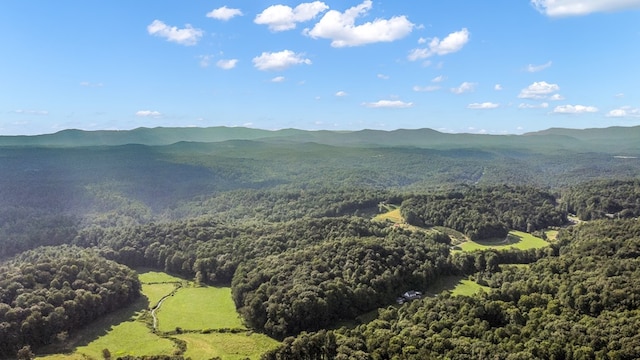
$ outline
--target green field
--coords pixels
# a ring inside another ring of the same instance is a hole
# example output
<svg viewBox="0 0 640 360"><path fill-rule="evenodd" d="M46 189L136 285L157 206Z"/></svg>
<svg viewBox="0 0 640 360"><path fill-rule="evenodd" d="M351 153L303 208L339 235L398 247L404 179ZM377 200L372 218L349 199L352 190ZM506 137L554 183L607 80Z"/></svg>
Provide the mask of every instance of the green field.
<svg viewBox="0 0 640 360"><path fill-rule="evenodd" d="M480 285L473 281L465 279L458 281L455 287L451 291L452 296L471 296L479 292L489 292L489 287L484 286Z"/></svg>
<svg viewBox="0 0 640 360"><path fill-rule="evenodd" d="M158 329L163 332L173 331L178 327L187 330L222 329L223 328L244 328L240 318L237 313L231 297L231 288L205 287L189 287L179 289L174 296L168 297L163 303L158 313L159 324Z"/></svg>
<svg viewBox="0 0 640 360"><path fill-rule="evenodd" d="M163 297L169 294L176 289L176 285L171 283L166 283L146 284L142 283L142 292L147 298L149 302L149 307L150 309L154 308Z"/></svg>
<svg viewBox="0 0 640 360"><path fill-rule="evenodd" d="M428 296L436 296L444 291L449 292L454 296L461 295L471 296L479 291L488 291L490 288L478 284L461 276L440 276L434 283L430 285L425 294Z"/></svg>
<svg viewBox="0 0 640 360"><path fill-rule="evenodd" d="M400 212L400 208L398 207L386 206L390 210L384 213L380 214L379 214L373 218L373 220L378 221L388 221L399 224L404 222Z"/></svg>
<svg viewBox="0 0 640 360"><path fill-rule="evenodd" d="M171 354L175 348L174 344L171 340L157 336L151 332L145 323L138 321L127 321L112 327L108 333L96 339L87 345L76 348L76 352L98 359L102 358L102 349L109 349L112 356L117 357L127 355L141 356L145 355L164 354Z"/></svg>
<svg viewBox="0 0 640 360"><path fill-rule="evenodd" d="M240 333L236 334L228 333L216 333L206 334L189 333L174 336L187 342L187 350L184 356L194 359L207 359L218 356L226 360L239 360L247 358L254 359L259 359L262 353L278 346L278 342L264 335L254 333L250 335L246 333Z"/></svg>
<svg viewBox="0 0 640 360"><path fill-rule="evenodd" d="M70 353L38 356L38 359L52 360L103 359L102 350L107 348L114 359L126 355L142 356L149 355L172 355L176 349L175 343L169 338L165 338L152 332L150 325L139 319L150 318L148 309L153 308L161 298L175 290L178 283L180 285L174 295L167 298L158 311L159 327L160 332L174 332L178 326L184 330L214 330L207 334L199 333L185 333L169 336L186 341L188 349L184 355L194 360L207 359L218 356L224 359L259 359L261 354L278 345L277 341L261 334L251 334L247 331L229 333L215 330L228 329L245 329L232 301L230 288L208 287L195 287L193 283L161 272L151 271L139 271L143 296L140 300L128 307L113 313L84 328L69 338L67 348L74 349Z"/></svg>
<svg viewBox="0 0 640 360"><path fill-rule="evenodd" d="M140 282L144 284L163 283L180 283L184 281L183 279L176 277L166 273L152 270L144 269L138 269L139 277Z"/></svg>
<svg viewBox="0 0 640 360"><path fill-rule="evenodd" d="M491 249L500 250L512 248L523 250L536 249L545 247L549 245L549 243L542 239L524 232L514 230L510 232L508 236L504 239L498 239L482 241L469 241L459 244L458 246L462 251L469 252L479 250L487 250Z"/></svg>

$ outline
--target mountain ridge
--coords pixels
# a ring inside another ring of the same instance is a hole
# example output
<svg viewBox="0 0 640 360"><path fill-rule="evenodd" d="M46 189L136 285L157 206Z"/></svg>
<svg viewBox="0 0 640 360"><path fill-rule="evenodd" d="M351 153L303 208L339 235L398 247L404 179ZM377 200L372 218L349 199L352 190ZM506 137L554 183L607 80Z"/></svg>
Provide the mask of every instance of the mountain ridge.
<svg viewBox="0 0 640 360"><path fill-rule="evenodd" d="M444 149L462 148L517 149L530 149L538 151L555 151L569 149L576 151L597 151L611 153L640 153L640 126L582 129L554 128L518 135L506 135L455 133L444 133L429 128L385 130L374 130L370 129L347 131L285 129L269 130L240 127L215 126L217 127L142 127L130 130L99 130L91 131L75 129L62 130L52 134L0 136L0 146L8 147L21 146L58 147L111 146L134 144L153 146L171 145L180 142L220 142L232 140L240 140L301 143L312 142L328 145L355 147L410 147Z"/></svg>

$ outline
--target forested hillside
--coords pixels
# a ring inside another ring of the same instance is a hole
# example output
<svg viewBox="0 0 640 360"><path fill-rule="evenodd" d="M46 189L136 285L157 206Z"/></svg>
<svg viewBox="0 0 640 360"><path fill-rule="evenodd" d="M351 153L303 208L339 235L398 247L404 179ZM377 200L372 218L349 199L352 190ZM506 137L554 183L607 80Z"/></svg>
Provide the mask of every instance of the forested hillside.
<svg viewBox="0 0 640 360"><path fill-rule="evenodd" d="M364 359L487 358L510 359L634 359L640 357L638 350L638 283L640 149L629 137L637 128L575 131L553 129L546 133L502 137L439 133L428 129L387 132L311 132L213 128L199 133L190 129L139 129L131 132L93 133L70 131L34 138L0 138L0 277L0 358L11 358L26 345L37 351L45 345L64 343L78 328L134 301L142 289L134 269L154 269L192 280L196 286L225 286L230 288L236 308L247 328L284 341L264 359L360 358ZM409 290L428 292L449 281L491 287L485 294L453 297L451 289L397 306L396 298ZM396 215L373 221L376 215L393 210ZM536 239L534 245L521 247L528 237ZM575 226L572 214L587 222ZM619 137L618 143L604 139L611 134ZM104 134L101 146L89 145Z"/></svg>
<svg viewBox="0 0 640 360"><path fill-rule="evenodd" d="M304 334L285 340L282 347L266 355L265 359L355 358L360 359L469 359L486 358L509 359L637 359L640 355L640 272L639 265L640 223L636 220L599 221L561 232L559 239L560 256L546 257L527 267L506 267L493 274L489 283L493 289L487 294L471 297L445 295L412 303L408 306L384 308L375 321L353 328Z"/></svg>

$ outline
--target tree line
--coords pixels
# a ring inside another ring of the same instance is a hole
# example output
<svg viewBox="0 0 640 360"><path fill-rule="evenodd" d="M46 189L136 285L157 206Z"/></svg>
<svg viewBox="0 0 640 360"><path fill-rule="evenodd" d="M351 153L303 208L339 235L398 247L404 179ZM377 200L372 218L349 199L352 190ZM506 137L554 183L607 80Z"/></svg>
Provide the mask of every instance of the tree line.
<svg viewBox="0 0 640 360"><path fill-rule="evenodd" d="M24 252L10 261L3 263L0 268L0 357L13 357L19 349L26 345L36 347L58 341L64 341L69 332L89 323L103 315L127 305L139 297L141 286L136 273L127 267L105 259L92 250L63 245L55 247L46 247Z"/></svg>
<svg viewBox="0 0 640 360"><path fill-rule="evenodd" d="M489 276L490 292L469 297L444 294L396 307L388 307L380 310L377 318L371 322L351 328L305 333L285 339L280 347L264 355L262 359L467 359L472 358L525 359L636 359L640 357L640 267L640 224L636 219L608 221L602 220L560 231L557 256L546 256L527 267L508 266L499 268Z"/></svg>

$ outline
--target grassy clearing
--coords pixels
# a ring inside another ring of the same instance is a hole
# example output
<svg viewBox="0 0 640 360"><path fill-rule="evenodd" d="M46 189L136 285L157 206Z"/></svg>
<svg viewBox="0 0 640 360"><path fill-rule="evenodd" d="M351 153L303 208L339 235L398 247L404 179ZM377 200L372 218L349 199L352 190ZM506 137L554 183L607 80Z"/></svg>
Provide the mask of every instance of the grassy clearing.
<svg viewBox="0 0 640 360"><path fill-rule="evenodd" d="M156 271L144 269L138 269L139 278L141 283L145 284L166 283L179 283L183 281L183 279L173 276L163 272Z"/></svg>
<svg viewBox="0 0 640 360"><path fill-rule="evenodd" d="M399 207L388 207L389 211L385 213L379 214L372 219L375 221L380 221L382 222L387 221L398 224L403 223L404 221L401 215Z"/></svg>
<svg viewBox="0 0 640 360"><path fill-rule="evenodd" d="M168 298L164 301L161 308L158 313L159 327L157 329L164 332L173 331L178 327L187 330L219 329L226 328L244 328L240 318L237 313L231 295L231 288L205 287L189 287L187 288L181 288L175 295Z"/></svg>
<svg viewBox="0 0 640 360"><path fill-rule="evenodd" d="M219 329L226 328L244 328L232 301L230 288L200 287L189 287L185 280L160 272L139 270L144 295L135 303L98 320L73 334L64 346L66 353L60 347L45 349L46 352L61 352L57 354L39 356L38 359L51 360L70 360L103 359L102 349L109 349L113 359L127 355L139 356L152 355L172 355L175 350L174 342L156 335L151 330L149 325L138 319L150 316L148 310L163 296L174 290L177 282L184 285L163 304L159 313L161 331L174 331L177 326L187 330ZM186 333L175 336L188 342L185 356L194 359L207 359L217 356L227 359L258 359L262 353L278 345L277 341L261 334L235 333L219 333L213 332L208 334Z"/></svg>
<svg viewBox="0 0 640 360"><path fill-rule="evenodd" d="M175 284L168 283L150 284L146 284L142 283L142 292L147 298L149 302L149 307L150 309L154 308L163 297L169 294L176 288Z"/></svg>
<svg viewBox="0 0 640 360"><path fill-rule="evenodd" d="M450 292L453 296L462 295L470 296L480 291L489 291L488 287L480 285L462 276L441 276L426 290L425 295L430 296L435 296L443 292Z"/></svg>
<svg viewBox="0 0 640 360"><path fill-rule="evenodd" d="M536 249L545 247L549 245L549 243L542 239L521 231L511 231L505 239L497 239L482 241L468 241L458 245L462 251L469 252L479 250L487 250L491 249L500 250L512 248L523 250Z"/></svg>
<svg viewBox="0 0 640 360"><path fill-rule="evenodd" d="M558 231L559 230L546 230L545 233L547 237L550 241L554 241L557 239Z"/></svg>
<svg viewBox="0 0 640 360"><path fill-rule="evenodd" d="M464 279L459 281L459 282L451 291L452 296L471 296L479 292L488 292L490 288L485 286L480 285L473 281L466 279Z"/></svg>
<svg viewBox="0 0 640 360"><path fill-rule="evenodd" d="M226 360L239 360L247 358L252 359L259 359L261 354L278 346L278 342L262 334L254 334L249 335L245 333L234 334L228 333L218 333L202 334L191 333L176 335L175 337L187 342L187 350L184 356L194 359L207 359L218 356Z"/></svg>
<svg viewBox="0 0 640 360"><path fill-rule="evenodd" d="M76 348L76 352L82 354L98 359L102 358L102 349L109 349L113 358L128 355L139 356L159 354L172 354L175 348L173 342L167 339L158 336L150 332L148 327L143 323L139 321L126 321L115 326L105 335L98 338L85 346Z"/></svg>

